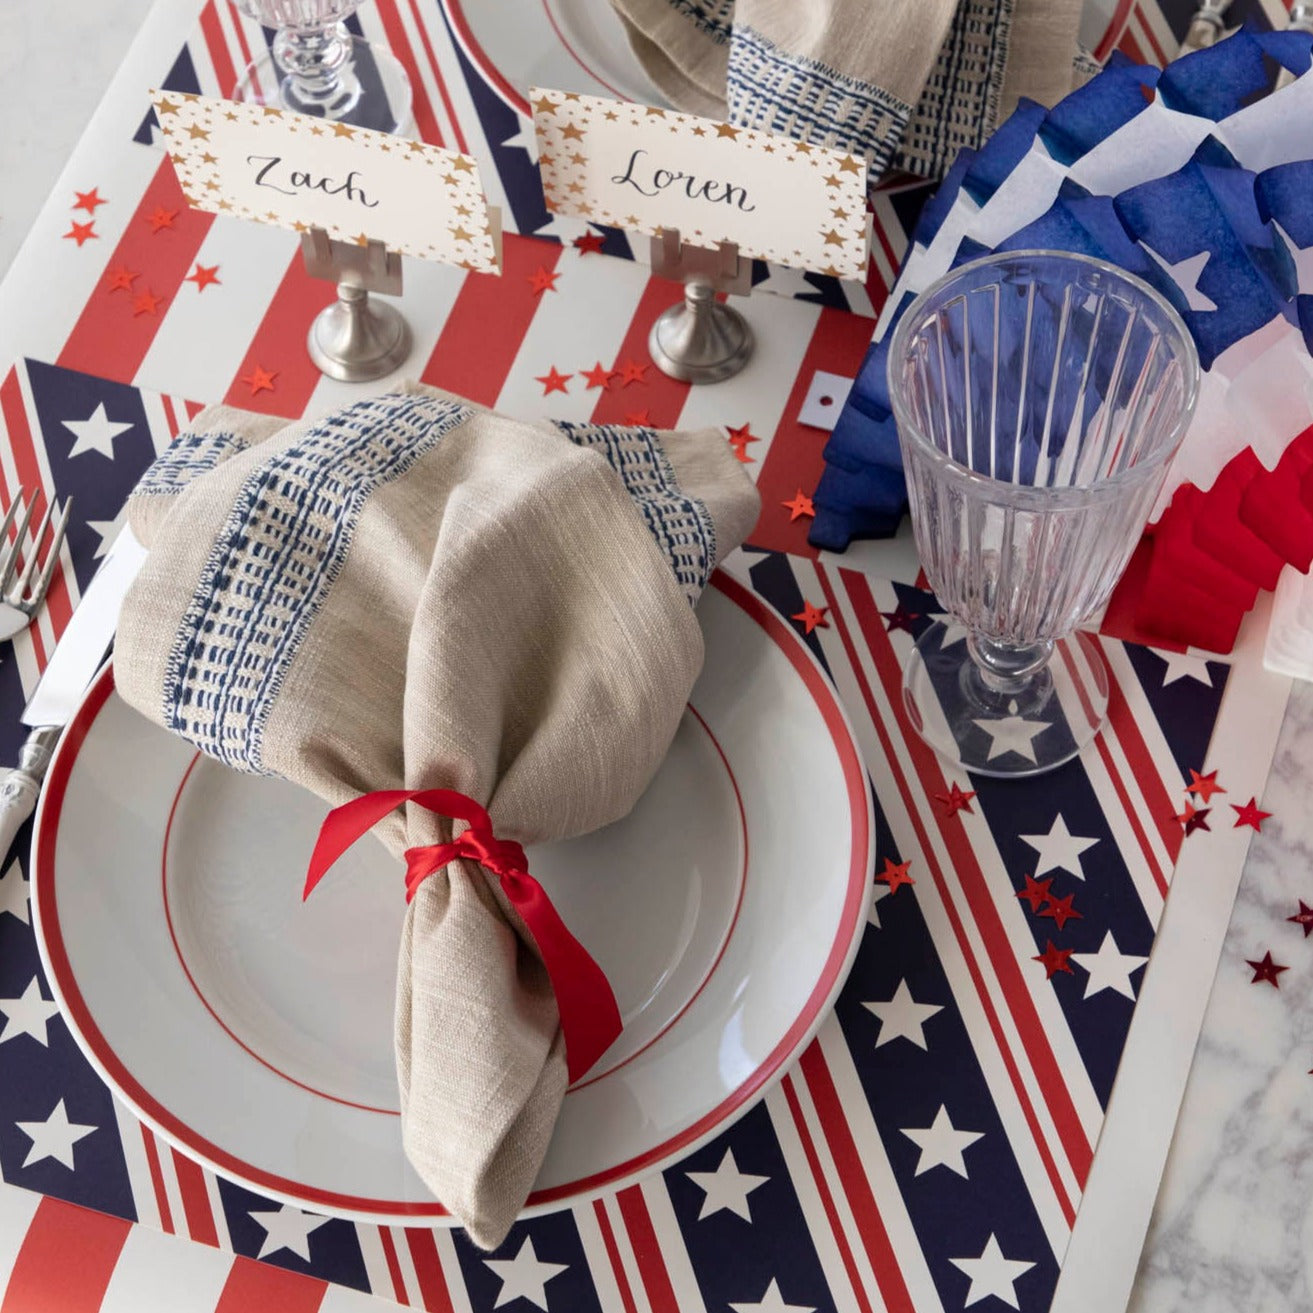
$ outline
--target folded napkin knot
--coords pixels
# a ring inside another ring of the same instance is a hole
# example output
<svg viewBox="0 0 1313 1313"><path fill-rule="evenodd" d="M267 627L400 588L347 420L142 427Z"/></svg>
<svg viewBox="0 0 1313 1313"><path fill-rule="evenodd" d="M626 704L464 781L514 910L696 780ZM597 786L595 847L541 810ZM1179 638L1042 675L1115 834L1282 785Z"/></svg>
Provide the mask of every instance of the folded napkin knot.
<svg viewBox="0 0 1313 1313"><path fill-rule="evenodd" d="M487 810L472 798L455 790L432 789L424 790L380 790L365 794L330 811L323 823L308 868L303 897L308 897L329 869L344 852L396 807L411 801L439 815L466 822L469 828L451 841L406 849L406 895L408 904L425 880L459 858L470 859L498 876L503 893L517 911L536 944L555 993L565 1045L568 1075L572 1083L588 1071L620 1034L623 1025L614 994L601 968L567 928L540 884L528 872L525 852L518 842L496 838Z"/></svg>

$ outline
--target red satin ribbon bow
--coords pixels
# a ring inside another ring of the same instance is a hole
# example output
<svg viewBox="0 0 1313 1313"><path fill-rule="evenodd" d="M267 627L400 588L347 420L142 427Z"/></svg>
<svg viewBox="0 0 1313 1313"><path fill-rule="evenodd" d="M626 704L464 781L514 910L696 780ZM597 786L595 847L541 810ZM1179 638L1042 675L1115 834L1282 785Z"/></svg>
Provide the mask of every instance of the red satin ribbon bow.
<svg viewBox="0 0 1313 1313"><path fill-rule="evenodd" d="M571 1083L586 1073L621 1033L622 1024L615 997L601 968L569 931L539 883L528 873L525 853L519 843L495 838L487 810L468 796L454 790L376 790L332 810L323 823L308 868L304 895L306 899L338 858L393 809L410 800L435 813L466 822L469 828L450 842L406 850L408 903L422 882L457 858L473 860L498 876L503 892L522 918L537 945L557 999Z"/></svg>

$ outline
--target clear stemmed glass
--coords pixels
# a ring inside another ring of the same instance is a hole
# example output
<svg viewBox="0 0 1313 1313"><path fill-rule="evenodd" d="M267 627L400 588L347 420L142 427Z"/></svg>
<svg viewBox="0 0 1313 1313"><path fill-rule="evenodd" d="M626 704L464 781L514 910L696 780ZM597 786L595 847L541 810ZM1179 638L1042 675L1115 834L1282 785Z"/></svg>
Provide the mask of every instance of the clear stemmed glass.
<svg viewBox="0 0 1313 1313"><path fill-rule="evenodd" d="M350 34L344 22L359 6L362 0L234 0L241 11L275 32L269 51L249 64L234 92L234 99L309 114L350 125L388 132L405 132L410 124L411 86L403 65L387 50Z"/></svg>
<svg viewBox="0 0 1313 1313"><path fill-rule="evenodd" d="M907 480L914 533L923 568L947 618L923 632L904 674L904 702L914 726L939 754L960 767L986 775L1025 776L1051 769L1075 755L1101 729L1108 702L1108 675L1098 644L1076 629L1104 605L1132 552L1196 405L1199 366L1194 343L1174 308L1145 282L1099 260L1059 252L1019 251L984 257L950 272L917 298L897 323L888 358L889 386Z"/></svg>

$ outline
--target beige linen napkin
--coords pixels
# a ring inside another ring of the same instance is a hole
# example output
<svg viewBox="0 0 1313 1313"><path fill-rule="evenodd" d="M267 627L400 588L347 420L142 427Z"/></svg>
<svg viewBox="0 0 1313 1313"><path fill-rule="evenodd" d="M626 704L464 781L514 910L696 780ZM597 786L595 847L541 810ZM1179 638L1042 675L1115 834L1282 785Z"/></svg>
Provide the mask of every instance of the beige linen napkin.
<svg viewBox="0 0 1313 1313"><path fill-rule="evenodd" d="M978 147L1024 95L1051 105L1074 86L1081 0L610 0L647 75L677 108L866 156L873 182L889 167L928 177L940 177L963 147Z"/></svg>
<svg viewBox="0 0 1313 1313"><path fill-rule="evenodd" d="M744 537L757 516L758 496L720 434L514 421L425 388L361 401L321 420L287 425L222 407L206 411L148 471L129 503L130 522L151 553L123 608L115 656L116 685L136 709L234 769L284 776L336 805L377 789L454 788L488 807L497 837L528 843L586 833L626 814L665 756L703 656L693 605L715 564ZM398 971L395 1041L406 1152L422 1177L482 1246L495 1247L510 1226L537 1175L568 1081L554 992L539 957L495 880L476 863L460 859L421 884L406 914ZM413 805L390 815L375 831L393 852L452 839L451 822Z"/></svg>

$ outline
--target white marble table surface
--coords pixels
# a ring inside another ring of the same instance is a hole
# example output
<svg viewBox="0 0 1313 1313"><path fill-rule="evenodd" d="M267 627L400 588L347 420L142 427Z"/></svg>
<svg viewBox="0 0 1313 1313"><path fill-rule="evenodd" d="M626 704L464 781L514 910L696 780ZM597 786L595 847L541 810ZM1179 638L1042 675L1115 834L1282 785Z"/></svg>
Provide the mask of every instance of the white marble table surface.
<svg viewBox="0 0 1313 1313"><path fill-rule="evenodd" d="M1135 1313L1313 1313L1313 958L1313 941L1286 920L1301 898L1313 904L1313 685L1295 684L1263 806L1274 814L1252 843L1130 1308ZM0 43L0 176L0 277L4 273L148 10L150 0L12 0L4 7L4 39ZM1269 950L1291 969L1281 975L1281 989L1251 984L1245 961Z"/></svg>

